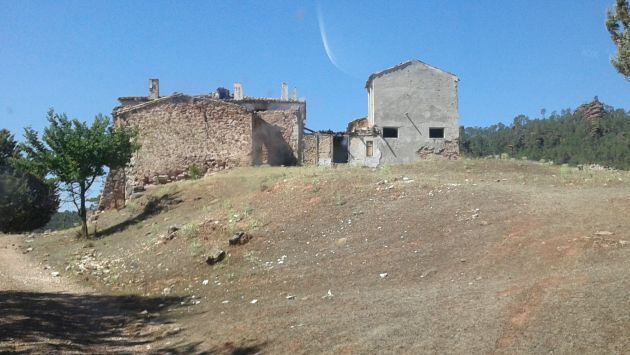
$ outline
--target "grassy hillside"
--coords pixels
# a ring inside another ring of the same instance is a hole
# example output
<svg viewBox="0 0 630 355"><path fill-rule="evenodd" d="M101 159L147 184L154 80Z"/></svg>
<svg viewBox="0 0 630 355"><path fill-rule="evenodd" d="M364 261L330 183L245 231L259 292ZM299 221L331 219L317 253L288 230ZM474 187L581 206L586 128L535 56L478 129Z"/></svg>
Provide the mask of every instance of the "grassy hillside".
<svg viewBox="0 0 630 355"><path fill-rule="evenodd" d="M153 187L122 210L103 213L97 221L98 240L76 241L70 231L35 238L33 253L45 263L104 292L146 295L177 295L189 297L185 307L166 310L184 324L186 337L199 340L202 348L224 352L246 348L274 353L437 352L603 352L620 352L630 347L630 300L627 296L630 286L630 219L630 174L626 172L581 170L522 161L465 160L457 161L429 161L411 165L373 169L348 167L328 168L249 168L220 173L203 179ZM216 248L228 252L225 260L212 266L205 263L206 256ZM244 245L228 246L228 238L240 230L253 237ZM173 239L166 238L170 225L181 228Z"/></svg>

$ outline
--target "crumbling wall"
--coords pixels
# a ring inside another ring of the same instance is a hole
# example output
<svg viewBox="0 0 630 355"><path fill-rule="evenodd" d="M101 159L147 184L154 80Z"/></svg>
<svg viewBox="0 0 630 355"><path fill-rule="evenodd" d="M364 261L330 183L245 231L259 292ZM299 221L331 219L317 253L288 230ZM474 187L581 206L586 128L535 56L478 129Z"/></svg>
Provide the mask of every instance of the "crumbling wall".
<svg viewBox="0 0 630 355"><path fill-rule="evenodd" d="M423 160L439 158L437 159L457 160L459 157L459 139L453 140L440 140L430 145L421 146L415 153Z"/></svg>
<svg viewBox="0 0 630 355"><path fill-rule="evenodd" d="M294 149L291 145L292 125L288 124L291 114L287 112L279 111L274 112L254 112L252 120L252 163L255 165L268 164L274 166L278 166L283 165L288 166L297 164L297 158ZM299 149L296 144L295 149Z"/></svg>
<svg viewBox="0 0 630 355"><path fill-rule="evenodd" d="M317 134L318 138L318 161L317 166L328 166L332 165L333 151L333 136L328 134Z"/></svg>
<svg viewBox="0 0 630 355"><path fill-rule="evenodd" d="M295 112L288 110L273 110L271 111L258 111L254 112L252 127L254 156L252 161L257 165L261 164L280 165L296 165L301 157L301 138L299 133L302 129L298 117ZM261 146L264 150L264 154L257 153Z"/></svg>
<svg viewBox="0 0 630 355"><path fill-rule="evenodd" d="M381 154L377 141L379 140L379 136L372 136L350 135L348 144L349 164L357 166L363 166L374 167L378 166L380 162ZM367 144L369 141L372 146L372 150L371 152L372 156L368 156Z"/></svg>
<svg viewBox="0 0 630 355"><path fill-rule="evenodd" d="M303 165L317 165L317 159L318 149L317 145L318 141L317 136L314 134L304 135L303 144L304 144L303 153Z"/></svg>
<svg viewBox="0 0 630 355"><path fill-rule="evenodd" d="M99 203L99 210L112 209L118 209L125 206L125 188L126 182L124 169L120 169L109 173L104 184Z"/></svg>
<svg viewBox="0 0 630 355"><path fill-rule="evenodd" d="M237 166L251 165L251 121L252 113L237 105L208 98L194 98L186 96L159 99L139 106L115 110L114 115L117 123L136 128L138 132L139 151L133 156L131 166L128 170L127 176L132 186L140 186L158 182L162 183L186 178L190 167L195 166L202 172L225 169Z"/></svg>
<svg viewBox="0 0 630 355"><path fill-rule="evenodd" d="M332 165L333 159L333 134L318 132L304 137L304 165L328 166Z"/></svg>
<svg viewBox="0 0 630 355"><path fill-rule="evenodd" d="M306 118L306 104L302 101L280 101L271 99L251 98L244 98L246 99L230 101L246 109L251 112L254 112L256 116L271 125L276 127L281 131L283 140L287 143L293 152L296 163L302 163L303 159L303 138L304 122ZM264 158L263 156L263 163L267 163Z"/></svg>

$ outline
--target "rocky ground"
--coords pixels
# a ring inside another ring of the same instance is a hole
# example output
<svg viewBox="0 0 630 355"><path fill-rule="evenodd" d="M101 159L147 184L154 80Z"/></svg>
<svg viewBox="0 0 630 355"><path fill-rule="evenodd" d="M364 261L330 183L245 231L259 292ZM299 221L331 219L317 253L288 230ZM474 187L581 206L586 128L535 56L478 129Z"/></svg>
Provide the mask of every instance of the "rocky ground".
<svg viewBox="0 0 630 355"><path fill-rule="evenodd" d="M334 169L298 168L241 169L201 179L153 187L122 210L100 214L96 223L97 238L87 241L76 240L72 231L44 235L1 237L5 247L21 260L0 264L3 300L13 318L0 317L1 329L11 329L10 336L0 336L0 349L48 349L42 344L66 344L64 350L198 352L223 353L363 353L367 352L438 353L576 353L622 353L630 348L630 278L627 273L630 261L630 173L582 170L521 161L465 160L453 162L438 161L380 169L341 167ZM43 320L73 325L46 333L32 320L26 330L16 319L40 319L42 315L29 311L31 302L42 302L47 309L59 310L62 320ZM75 333L89 319L106 319L90 335L90 342ZM47 280L26 288L31 270ZM50 289L57 279L67 283ZM22 265L19 272L10 265Z"/></svg>

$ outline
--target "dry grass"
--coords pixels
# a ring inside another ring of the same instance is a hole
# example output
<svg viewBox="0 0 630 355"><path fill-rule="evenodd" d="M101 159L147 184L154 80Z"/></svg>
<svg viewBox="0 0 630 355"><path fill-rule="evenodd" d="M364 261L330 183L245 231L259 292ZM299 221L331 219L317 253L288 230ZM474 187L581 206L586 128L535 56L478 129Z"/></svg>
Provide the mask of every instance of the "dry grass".
<svg viewBox="0 0 630 355"><path fill-rule="evenodd" d="M624 171L587 171L524 161L496 160L464 160L456 161L434 161L375 169L344 166L333 168L243 168L192 181L180 182L148 189L146 196L121 211L106 212L99 220L99 231L133 221L93 242L102 259L114 260L111 278L89 277L89 282L107 293L159 294L167 286L180 295L195 295L203 301L194 309L199 313L181 315L189 336L203 339L208 349L230 344L263 344L267 352L331 352L335 353L390 352L422 353L427 352L485 353L492 352L621 352L629 347L630 315L628 268L630 264L630 226L630 174ZM38 238L35 250L42 255L49 252L48 262L63 265L84 249L70 237ZM203 254L214 247L228 251L225 261L214 266L205 265ZM227 239L237 229L255 236L246 246L228 247ZM164 243L160 238L171 224L183 227L178 238ZM151 197L160 201L160 209L139 219ZM596 231L610 231L613 235L595 236Z"/></svg>

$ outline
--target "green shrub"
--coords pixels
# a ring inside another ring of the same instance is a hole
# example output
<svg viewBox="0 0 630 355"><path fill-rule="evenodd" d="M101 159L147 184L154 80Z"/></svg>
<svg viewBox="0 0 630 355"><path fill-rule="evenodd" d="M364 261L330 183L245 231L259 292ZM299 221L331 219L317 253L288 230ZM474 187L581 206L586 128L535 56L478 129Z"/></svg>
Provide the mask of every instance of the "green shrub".
<svg viewBox="0 0 630 355"><path fill-rule="evenodd" d="M59 206L59 201L56 195L54 187L31 174L16 172L6 166L0 169L0 231L7 233L12 232L21 232L34 230L40 228L49 222L52 216L57 210Z"/></svg>
<svg viewBox="0 0 630 355"><path fill-rule="evenodd" d="M181 229L180 234L189 239L191 239L195 238L199 235L199 231L200 231L199 225L192 223L191 223L184 225Z"/></svg>
<svg viewBox="0 0 630 355"><path fill-rule="evenodd" d="M194 165L191 165L188 169L188 174L191 179L196 180L201 178L203 174L201 170L198 166Z"/></svg>

